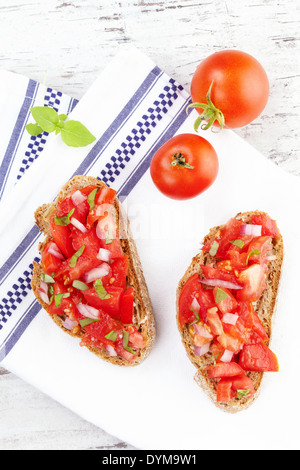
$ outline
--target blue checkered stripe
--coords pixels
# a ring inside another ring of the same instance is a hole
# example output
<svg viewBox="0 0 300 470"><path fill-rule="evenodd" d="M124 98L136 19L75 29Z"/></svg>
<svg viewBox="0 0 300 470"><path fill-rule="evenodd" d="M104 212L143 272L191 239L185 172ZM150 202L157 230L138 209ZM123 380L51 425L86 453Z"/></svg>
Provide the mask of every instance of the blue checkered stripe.
<svg viewBox="0 0 300 470"><path fill-rule="evenodd" d="M21 179L25 172L38 157L45 146L49 133L45 132L37 136L30 136L30 137L27 149L17 176L17 180ZM61 102L62 92L53 89L48 87L45 94L44 99L44 105L52 108L58 112L60 103Z"/></svg>
<svg viewBox="0 0 300 470"><path fill-rule="evenodd" d="M110 185L125 167L137 150L151 133L151 131L168 111L178 97L178 91L182 91L184 88L173 79L170 79L161 92L158 97L148 109L128 135L125 142L122 142L119 147L101 172L101 180ZM27 295L31 289L30 281L31 283L33 265L31 263L29 266L12 286L0 303L0 331L8 319ZM38 136L42 142L44 136ZM35 258L35 262L39 262L39 258ZM49 105L54 103L49 100Z"/></svg>
<svg viewBox="0 0 300 470"><path fill-rule="evenodd" d="M10 289L0 303L0 331L8 319L17 308L22 301L28 294L31 289L31 284L33 265L32 262L27 269L19 276ZM39 264L41 258L37 257L33 260Z"/></svg>
<svg viewBox="0 0 300 470"><path fill-rule="evenodd" d="M160 93L158 99L154 101L153 106L149 107L147 111L141 118L136 125L127 136L125 141L121 143L120 148L118 148L103 169L100 176L101 180L108 185L111 185L120 174L136 151L146 139L147 135L150 135L152 130L168 111L178 97L178 91L182 91L183 87L173 79L171 78L168 83L163 89L163 92Z"/></svg>

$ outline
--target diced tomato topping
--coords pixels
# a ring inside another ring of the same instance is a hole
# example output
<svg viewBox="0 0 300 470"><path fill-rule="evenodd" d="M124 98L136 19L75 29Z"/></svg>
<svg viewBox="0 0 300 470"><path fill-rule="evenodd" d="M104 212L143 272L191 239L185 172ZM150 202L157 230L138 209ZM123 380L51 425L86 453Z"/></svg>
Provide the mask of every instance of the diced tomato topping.
<svg viewBox="0 0 300 470"><path fill-rule="evenodd" d="M53 240L64 255L67 258L71 257L74 253L74 250L72 244L71 233L68 225L65 226L56 224L55 221L55 214L52 214L50 221L50 229Z"/></svg>
<svg viewBox="0 0 300 470"><path fill-rule="evenodd" d="M101 309L103 310L114 318L120 318L121 314L120 307L121 296L123 292L123 288L115 287L111 286L111 287L106 286L107 298L100 298L94 287L84 291L82 293L88 304L97 309Z"/></svg>
<svg viewBox="0 0 300 470"><path fill-rule="evenodd" d="M120 318L122 323L127 324L131 324L133 320L134 295L134 289L133 287L129 287L128 289L123 292L122 293L121 297L120 310Z"/></svg>
<svg viewBox="0 0 300 470"><path fill-rule="evenodd" d="M243 289L239 290L237 293L237 301L247 302L249 301L253 302L258 300L266 287L265 276L265 271L263 267L259 264L254 264L240 273L239 278L239 282L243 285Z"/></svg>
<svg viewBox="0 0 300 470"><path fill-rule="evenodd" d="M208 367L208 377L211 378L218 378L233 377L239 375L244 375L245 373L243 369L240 365L235 362L231 362L229 363L219 363Z"/></svg>
<svg viewBox="0 0 300 470"><path fill-rule="evenodd" d="M232 398L233 397L232 390L232 380L228 379L222 379L218 382L217 387L217 402L229 402Z"/></svg>
<svg viewBox="0 0 300 470"><path fill-rule="evenodd" d="M85 233L84 233L77 229L76 228L72 229L72 243L74 251L79 250L83 245L85 246L83 254L87 257L95 258L97 255L101 246L101 242L97 236L95 227L94 226Z"/></svg>
<svg viewBox="0 0 300 470"><path fill-rule="evenodd" d="M239 361L239 365L245 370L261 372L279 372L279 367L278 360L275 354L261 341L254 344L246 344L240 354Z"/></svg>
<svg viewBox="0 0 300 470"><path fill-rule="evenodd" d="M79 189L75 188L73 193L58 203L56 212L51 215L50 228L52 239L42 250L42 259L41 263L45 273L53 276L54 282L48 284L48 296L51 301L47 309L50 314L62 315L76 321L81 325L83 333L81 345L94 347L107 350L108 354L117 355L130 362L134 361L139 350L145 347L145 341L142 335L133 324L134 303L135 293L133 287L128 285L128 272L129 266L128 257L124 254L117 230L114 201L116 197L116 191L105 186L98 188L92 185ZM49 252L49 246L55 244L65 259L61 259ZM100 258L99 251L101 247L111 253L105 263ZM97 279L85 275L91 271L102 278ZM72 217L83 225L79 228L71 222ZM88 320L87 324L80 324L84 320ZM84 307L79 310L79 303ZM101 264L105 267L101 270Z"/></svg>
<svg viewBox="0 0 300 470"><path fill-rule="evenodd" d="M120 258L115 259L110 265L112 270L112 276L110 281L111 285L119 287L122 287L124 290L126 286L127 275L128 271L128 259L127 255L125 255Z"/></svg>
<svg viewBox="0 0 300 470"><path fill-rule="evenodd" d="M256 214L252 215L251 219L251 223L254 224L258 225L262 225L262 235L270 236L273 238L278 238L279 236L279 231L276 222L267 215L268 214L262 213L264 214Z"/></svg>
<svg viewBox="0 0 300 470"><path fill-rule="evenodd" d="M236 309L238 304L234 296L229 289L225 288L220 289L226 296L223 300L219 301L218 301L217 305L219 309L222 313L228 313L232 312ZM218 300L218 292L219 292L217 287L216 286L213 290L214 297L215 301Z"/></svg>
<svg viewBox="0 0 300 470"><path fill-rule="evenodd" d="M61 263L62 265L62 260L58 258L54 255L51 253L49 253L49 248L52 242L50 240L45 246L42 252L41 263L45 272L46 273L50 275L60 269Z"/></svg>
<svg viewBox="0 0 300 470"><path fill-rule="evenodd" d="M239 284L238 280L234 274L230 272L225 270L221 270L217 268L212 267L208 265L200 265L201 268L206 279L215 279L227 281L237 285L239 285Z"/></svg>
<svg viewBox="0 0 300 470"><path fill-rule="evenodd" d="M218 313L218 308L214 307L207 310L207 322L211 330L212 334L217 336L222 334L223 332L223 325Z"/></svg>
<svg viewBox="0 0 300 470"><path fill-rule="evenodd" d="M260 299L266 287L266 276L273 247L273 239L280 235L275 221L266 214L252 215L250 223L254 225L259 225L263 228L259 236L245 234L245 223L238 219L232 219L216 233L215 237L209 240L201 249L205 252L209 252L215 262L201 267L205 279L218 280L218 284L214 283L215 287L201 285L197 273L190 277L183 287L179 300L179 321L182 329L187 324L190 336L195 346L201 346L207 342L211 342L210 351L216 364L209 369L209 377L218 379L217 390L217 400L227 402L234 398L248 397L255 393L254 387L250 378L245 375L245 371L278 371L278 361L276 356L267 346L269 338L263 324L254 309L253 303ZM198 332L199 328L209 333L202 335ZM223 355L227 351L233 352L233 357L229 354ZM233 286L228 286L228 281ZM226 360L231 362L222 362Z"/></svg>
<svg viewBox="0 0 300 470"><path fill-rule="evenodd" d="M192 303L195 298L199 304L200 308L199 314L202 319L206 320L207 309L215 305L212 291L208 289L205 291L200 282L198 274L196 273L187 280L181 293L179 300L179 319L181 327L196 320L195 311L191 309Z"/></svg>

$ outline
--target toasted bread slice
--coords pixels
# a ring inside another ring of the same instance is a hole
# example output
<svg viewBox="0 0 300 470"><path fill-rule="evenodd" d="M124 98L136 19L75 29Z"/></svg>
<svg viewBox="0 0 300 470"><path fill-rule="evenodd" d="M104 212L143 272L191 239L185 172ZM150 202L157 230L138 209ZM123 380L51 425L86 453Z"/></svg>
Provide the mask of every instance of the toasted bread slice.
<svg viewBox="0 0 300 470"><path fill-rule="evenodd" d="M251 396L239 399L235 398L227 403L217 402L216 391L216 381L208 377L207 371L207 367L213 364L213 358L211 352L199 357L194 355L194 347L186 325L181 329L179 321L179 298L184 285L189 278L197 272L200 278L204 278L200 265L215 264L215 258L202 251L195 256L179 283L177 291L177 322L183 344L186 350L187 355L197 370L194 378L196 382L207 394L212 399L216 406L229 413L235 413L249 407L257 397L260 391L263 376L263 372L247 372L248 377L252 379L254 386L255 394ZM270 261L266 279L266 288L262 294L261 298L255 303L254 308L263 324L270 341L272 329L272 320L274 315L281 273L284 252L283 239L281 233L278 238L273 239L273 248L276 259ZM260 210L250 212L240 213L235 217L242 220L248 224L253 214L261 214ZM211 229L208 235L204 238L203 243L204 244L214 237L218 231L225 226L218 226Z"/></svg>
<svg viewBox="0 0 300 470"><path fill-rule="evenodd" d="M134 287L135 293L133 323L141 334L145 340L146 344L145 348L140 349L133 362L128 361L119 356L111 356L105 349L101 349L93 346L86 346L89 350L108 362L121 366L134 366L140 364L149 354L154 344L156 332L155 321L152 307L140 260L135 243L132 236L128 220L120 203L116 197L114 205L117 216L119 236L123 252L128 256L129 265L127 279L128 285ZM35 212L35 221L40 230L45 236L45 240L40 244L39 249L41 253L44 246L52 239L49 224L52 213L56 210L58 202L62 200L69 195L76 189L81 189L87 186L92 185L99 187L106 186L103 182L93 177L77 175L64 185L53 203L41 205ZM33 291L39 302L47 312L47 305L41 298L39 291L41 276L43 269L41 265L34 262L33 276L31 284ZM64 331L70 335L78 338L82 338L85 332L83 326L76 332L64 328L65 316L49 314L53 321Z"/></svg>

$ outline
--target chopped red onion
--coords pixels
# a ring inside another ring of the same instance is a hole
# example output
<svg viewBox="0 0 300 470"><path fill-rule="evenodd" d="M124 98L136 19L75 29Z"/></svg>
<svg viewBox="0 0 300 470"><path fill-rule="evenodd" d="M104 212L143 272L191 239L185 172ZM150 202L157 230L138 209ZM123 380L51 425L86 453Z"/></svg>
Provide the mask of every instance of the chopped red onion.
<svg viewBox="0 0 300 470"><path fill-rule="evenodd" d="M235 325L239 317L239 315L238 314L226 313L223 315L222 322L230 324Z"/></svg>
<svg viewBox="0 0 300 470"><path fill-rule="evenodd" d="M48 286L46 282L42 281L40 283L40 291L47 293L48 293Z"/></svg>
<svg viewBox="0 0 300 470"><path fill-rule="evenodd" d="M108 344L107 346L106 344L106 349L107 353L111 356L117 356L117 353L112 345Z"/></svg>
<svg viewBox="0 0 300 470"><path fill-rule="evenodd" d="M193 325L195 330L195 331L198 336L210 339L214 338L213 337L206 328L200 325L195 324Z"/></svg>
<svg viewBox="0 0 300 470"><path fill-rule="evenodd" d="M225 349L225 350L221 358L220 357L220 361L225 362L231 362L232 358L234 353L231 351Z"/></svg>
<svg viewBox="0 0 300 470"><path fill-rule="evenodd" d="M218 279L204 279L200 280L200 282L206 285L211 286L215 286L222 287L230 289L242 289L242 286L239 285L232 282L227 281Z"/></svg>
<svg viewBox="0 0 300 470"><path fill-rule="evenodd" d="M39 289L39 292L41 300L48 305L49 305L50 301L49 300L48 294L45 292Z"/></svg>
<svg viewBox="0 0 300 470"><path fill-rule="evenodd" d="M211 343L209 342L200 347L199 346L195 346L194 353L196 354L194 355L199 357L205 354L209 351Z"/></svg>
<svg viewBox="0 0 300 470"><path fill-rule="evenodd" d="M105 276L109 274L111 271L111 270L110 266L106 263L102 263L99 267L94 268L86 273L84 274L83 278L84 282L89 283L95 281L96 279L100 279Z"/></svg>
<svg viewBox="0 0 300 470"><path fill-rule="evenodd" d="M100 314L99 310L95 309L95 308L90 306L86 304L79 303L78 302L77 307L82 316L93 319L98 319Z"/></svg>
<svg viewBox="0 0 300 470"><path fill-rule="evenodd" d="M105 262L109 262L111 258L111 252L109 250L102 248L100 248L98 253L96 257L100 260L101 260Z"/></svg>
<svg viewBox="0 0 300 470"><path fill-rule="evenodd" d="M78 322L76 320L72 320L68 317L67 317L64 322L63 325L64 328L68 330L71 330L78 325Z"/></svg>
<svg viewBox="0 0 300 470"><path fill-rule="evenodd" d="M86 233L87 231L86 227L79 221L75 218L73 216L70 220L70 223L79 230L83 233Z"/></svg>
<svg viewBox="0 0 300 470"><path fill-rule="evenodd" d="M57 245L53 242L52 242L49 247L49 248L48 252L52 254L58 258L64 260L65 258L64 256L59 249Z"/></svg>
<svg viewBox="0 0 300 470"><path fill-rule="evenodd" d="M194 296L194 298L192 302L191 307L197 314L200 310L200 305L196 298Z"/></svg>
<svg viewBox="0 0 300 470"><path fill-rule="evenodd" d="M248 224L243 224L241 227L241 232L239 232L243 235L246 235L261 236L262 230L262 225Z"/></svg>
<svg viewBox="0 0 300 470"><path fill-rule="evenodd" d="M87 198L86 196L82 194L80 190L76 190L71 197L72 200L75 205L78 205L86 200Z"/></svg>

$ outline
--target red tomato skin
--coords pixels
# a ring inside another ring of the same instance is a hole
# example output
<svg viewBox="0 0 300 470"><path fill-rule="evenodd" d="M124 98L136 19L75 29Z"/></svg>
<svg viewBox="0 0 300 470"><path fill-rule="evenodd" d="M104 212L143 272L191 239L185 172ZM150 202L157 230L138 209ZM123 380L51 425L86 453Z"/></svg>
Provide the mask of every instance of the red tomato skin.
<svg viewBox="0 0 300 470"><path fill-rule="evenodd" d="M215 180L217 176L219 167L218 158L214 149L208 141L197 135L193 134L180 134L167 141L153 156L150 166L150 171L152 179L156 187L165 195L173 199L182 200L192 198L198 195L207 189ZM177 165L173 166L170 164L174 161L173 154L182 153L188 164L195 168L192 169L181 167Z"/></svg>
<svg viewBox="0 0 300 470"><path fill-rule="evenodd" d="M244 371L242 367L238 364L235 362L225 363L221 363L221 362L216 364L208 367L208 377L211 378L218 378L233 377L239 375L244 375Z"/></svg>
<svg viewBox="0 0 300 470"><path fill-rule="evenodd" d="M111 297L107 299L100 299L94 288L91 288L87 290L82 292L84 297L88 304L97 309L101 309L102 310L114 318L120 319L120 305L121 297L123 290L122 288L114 287L110 287L106 286L106 289L109 294L111 294Z"/></svg>
<svg viewBox="0 0 300 470"><path fill-rule="evenodd" d="M226 402L226 403L230 401L232 397L232 383L231 379L226 378L222 378L218 383L217 386L217 390L216 394L217 402Z"/></svg>
<svg viewBox="0 0 300 470"><path fill-rule="evenodd" d="M53 214L50 221L50 229L53 240L64 255L67 258L71 257L74 253L74 250L72 246L71 234L70 230L68 226L62 226L55 223L55 214Z"/></svg>
<svg viewBox="0 0 300 470"><path fill-rule="evenodd" d="M127 255L124 255L123 257L115 259L111 264L110 266L112 270L112 277L110 281L111 285L125 289L127 281L128 267L129 267L128 263L128 259Z"/></svg>
<svg viewBox="0 0 300 470"><path fill-rule="evenodd" d="M42 252L41 261L41 263L45 272L46 273L50 275L54 272L56 272L60 267L62 263L62 261L52 254L48 252L49 246L51 245L52 241L51 241L47 243Z"/></svg>
<svg viewBox="0 0 300 470"><path fill-rule="evenodd" d="M244 52L236 50L227 50L216 52L205 59L199 64L196 70L191 83L191 96L193 102L207 103L206 95L213 81L213 85L211 91L211 100L215 107L221 110L225 119L225 126L232 129L242 127L248 124L258 117L266 106L269 95L269 81L265 71L261 64L252 56ZM200 115L203 110L196 108Z"/></svg>
<svg viewBox="0 0 300 470"><path fill-rule="evenodd" d="M278 360L276 356L262 341L259 341L254 344L246 344L240 354L239 360L239 364L244 370L260 372L279 372L279 367Z"/></svg>
<svg viewBox="0 0 300 470"><path fill-rule="evenodd" d="M198 274L196 273L188 279L184 286L180 295L179 302L179 321L181 328L187 323L195 321L196 319L195 315L191 309L191 305L194 298L196 298L200 305L200 309L199 314L205 322L206 319L207 310L215 305L214 302L213 294L211 290L204 290L201 285Z"/></svg>
<svg viewBox="0 0 300 470"><path fill-rule="evenodd" d="M120 310L121 314L120 318L122 323L127 324L131 324L133 320L134 295L134 289L133 287L129 287L126 291L122 293L120 304Z"/></svg>

